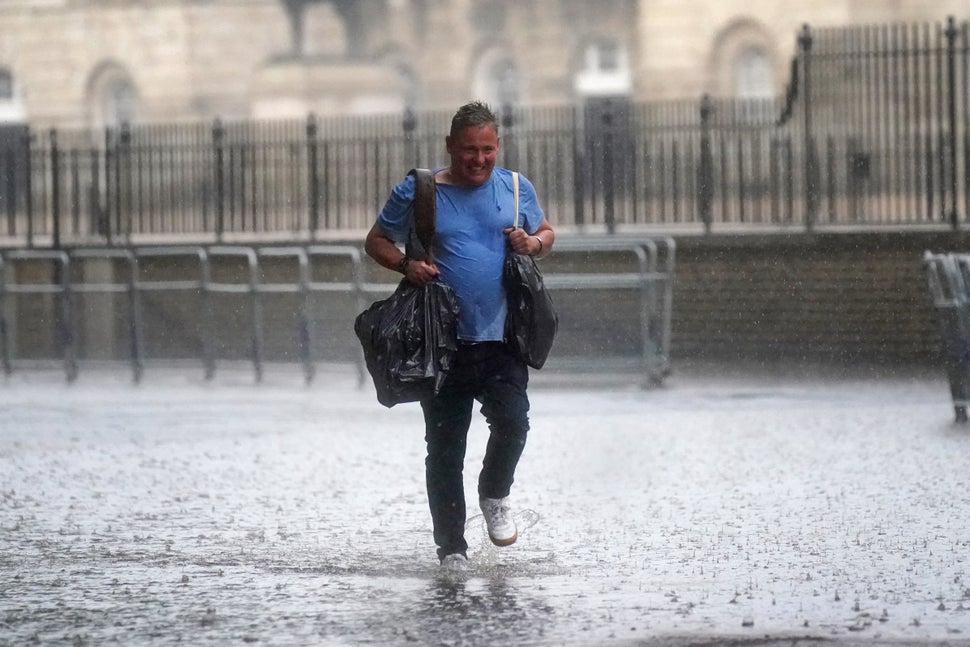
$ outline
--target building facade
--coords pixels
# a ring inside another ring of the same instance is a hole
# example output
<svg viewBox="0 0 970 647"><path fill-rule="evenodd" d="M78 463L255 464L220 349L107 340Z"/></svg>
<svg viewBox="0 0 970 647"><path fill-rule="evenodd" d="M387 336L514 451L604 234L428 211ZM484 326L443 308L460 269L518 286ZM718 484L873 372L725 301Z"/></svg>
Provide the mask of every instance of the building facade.
<svg viewBox="0 0 970 647"><path fill-rule="evenodd" d="M636 100L696 99L702 95L751 98L776 96L785 90L798 33L804 23L816 27L888 22L939 21L952 14L962 19L970 8L969 0L808 0L794 5L766 0L732 3L717 0L152 0L5 0L0 8L0 122L27 123L35 127L99 128L127 123L294 118L316 115L390 113L413 109L449 109L471 98L482 98L496 105L541 105L581 103L589 97L620 96Z"/></svg>

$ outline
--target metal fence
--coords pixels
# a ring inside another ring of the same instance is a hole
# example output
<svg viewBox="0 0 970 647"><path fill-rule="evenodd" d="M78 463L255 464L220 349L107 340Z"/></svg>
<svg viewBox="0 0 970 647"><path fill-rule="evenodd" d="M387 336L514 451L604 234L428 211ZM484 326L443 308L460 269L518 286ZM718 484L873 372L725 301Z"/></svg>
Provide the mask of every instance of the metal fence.
<svg viewBox="0 0 970 647"><path fill-rule="evenodd" d="M692 228L704 231L748 226L805 228L850 226L925 225L964 226L970 213L970 122L967 22L802 30L786 94L775 100L745 101L704 97L697 101L635 103L620 97L589 100L581 105L558 107L502 107L502 164L519 169L534 181L553 224L609 233L621 228ZM392 185L412 167L445 164L443 140L451 113L407 114L278 122L136 125L103 131L34 131L24 126L0 127L0 238L5 246L54 247L88 244L126 244L163 239L217 242L246 238L309 241L368 229Z"/></svg>
<svg viewBox="0 0 970 647"><path fill-rule="evenodd" d="M135 382L141 381L147 366L166 364L190 365L211 380L219 363L249 363L258 382L269 364L298 363L308 384L314 379L319 364L354 364L361 382L366 378L363 357L353 330L354 317L372 300L389 296L397 285L388 281L397 275L364 263L358 247L333 244L267 246L244 245L108 247L61 250L12 250L0 252L0 355L5 375L25 367L57 365L72 382L87 362L128 363ZM543 267L561 313L558 339L544 371L617 371L638 377L644 386L660 384L670 371L671 312L675 253L674 241L666 236L634 239L578 239L564 242Z"/></svg>

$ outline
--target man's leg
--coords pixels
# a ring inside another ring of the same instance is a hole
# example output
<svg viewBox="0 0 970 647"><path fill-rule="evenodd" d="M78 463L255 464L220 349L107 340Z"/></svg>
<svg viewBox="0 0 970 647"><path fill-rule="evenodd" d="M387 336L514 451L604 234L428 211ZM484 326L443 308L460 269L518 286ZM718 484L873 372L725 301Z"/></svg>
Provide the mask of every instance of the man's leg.
<svg viewBox="0 0 970 647"><path fill-rule="evenodd" d="M489 369L480 398L482 405L481 410L490 428L490 433L479 481L479 497L498 499L508 496L514 479L515 470L525 446L529 426L528 413L530 404L527 396L528 376L528 367L513 356L501 345L491 360Z"/></svg>
<svg viewBox="0 0 970 647"><path fill-rule="evenodd" d="M434 538L439 558L454 553L467 553L467 544L464 537L466 513L463 478L463 466L466 450L467 435L471 420L473 397L443 390L437 397L422 403L425 418L427 451L426 462L426 477L429 505L432 517Z"/></svg>

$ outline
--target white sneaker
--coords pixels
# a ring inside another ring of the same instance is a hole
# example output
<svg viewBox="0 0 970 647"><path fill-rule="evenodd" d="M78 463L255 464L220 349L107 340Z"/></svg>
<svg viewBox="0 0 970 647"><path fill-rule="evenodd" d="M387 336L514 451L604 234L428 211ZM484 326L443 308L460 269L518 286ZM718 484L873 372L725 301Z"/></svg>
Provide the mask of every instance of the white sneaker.
<svg viewBox="0 0 970 647"><path fill-rule="evenodd" d="M508 501L508 497L497 499L486 498L482 497L479 502L487 527L489 536L493 544L500 546L507 546L513 544L517 538L517 531Z"/></svg>
<svg viewBox="0 0 970 647"><path fill-rule="evenodd" d="M454 553L445 556L441 561L441 568L446 571L458 573L466 572L468 569L468 560L466 556L460 553Z"/></svg>

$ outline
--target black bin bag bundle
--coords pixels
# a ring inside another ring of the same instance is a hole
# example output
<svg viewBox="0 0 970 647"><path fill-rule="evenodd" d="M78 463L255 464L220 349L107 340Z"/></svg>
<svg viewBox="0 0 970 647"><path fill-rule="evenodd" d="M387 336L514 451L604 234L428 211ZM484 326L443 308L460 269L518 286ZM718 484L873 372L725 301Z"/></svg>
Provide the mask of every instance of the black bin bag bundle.
<svg viewBox="0 0 970 647"><path fill-rule="evenodd" d="M532 368L541 369L550 353L558 330L558 313L550 293L545 286L543 276L532 256L518 254L508 249L503 268L503 282L506 293L508 309L505 330L506 341L517 356ZM514 227L518 227L519 183L518 173L513 173L513 184L515 208Z"/></svg>
<svg viewBox="0 0 970 647"><path fill-rule="evenodd" d="M400 403L418 401L431 397L437 393L449 369L456 349L457 307L453 291L439 280L418 288L404 279L388 299L376 302L358 316L355 322L355 332L362 344L367 368L374 382L378 401L388 408Z"/></svg>
<svg viewBox="0 0 970 647"><path fill-rule="evenodd" d="M558 328L558 314L544 283L543 277L531 256L508 253L502 273L507 293L508 310L505 336L514 353L529 366L536 369L542 368L551 351Z"/></svg>
<svg viewBox="0 0 970 647"><path fill-rule="evenodd" d="M424 400L437 394L451 366L457 347L458 305L452 289L438 280L418 288L404 278L390 297L374 303L356 317L354 330L362 346L366 365L374 383L378 401L388 408L400 403ZM410 173L415 176L416 194L414 209L414 233L407 252L409 257L430 259L435 220L433 174L427 169L414 169Z"/></svg>

